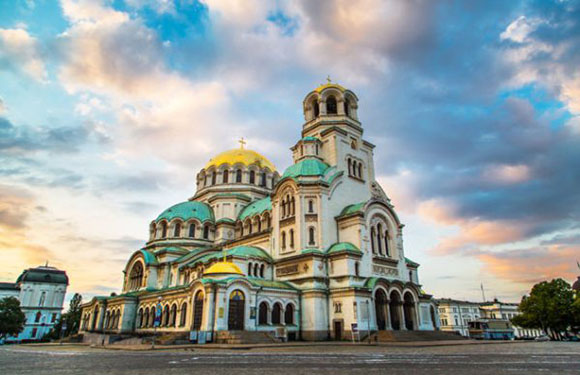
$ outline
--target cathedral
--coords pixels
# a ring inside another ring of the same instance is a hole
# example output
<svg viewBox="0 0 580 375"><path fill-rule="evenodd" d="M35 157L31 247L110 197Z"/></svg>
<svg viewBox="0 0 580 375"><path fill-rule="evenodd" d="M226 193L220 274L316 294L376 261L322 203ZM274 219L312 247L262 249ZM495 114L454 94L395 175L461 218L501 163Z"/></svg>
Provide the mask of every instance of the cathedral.
<svg viewBox="0 0 580 375"><path fill-rule="evenodd" d="M194 339L201 333L210 341L218 341L220 333L250 331L290 340L339 340L382 330L436 330L438 321L434 300L421 289L418 274L419 265L406 257L403 244L403 227L389 198L375 179L373 152L375 146L363 138L363 128L358 116L358 98L352 91L329 81L308 94L303 101L304 122L300 138L291 148L293 164L281 172L261 153L247 149L242 139L239 148L223 152L212 158L197 174L195 194L187 200L169 207L149 224L149 238L144 247L134 252L125 264L122 294L106 297L96 297L82 306L81 332L140 335L182 333Z"/></svg>

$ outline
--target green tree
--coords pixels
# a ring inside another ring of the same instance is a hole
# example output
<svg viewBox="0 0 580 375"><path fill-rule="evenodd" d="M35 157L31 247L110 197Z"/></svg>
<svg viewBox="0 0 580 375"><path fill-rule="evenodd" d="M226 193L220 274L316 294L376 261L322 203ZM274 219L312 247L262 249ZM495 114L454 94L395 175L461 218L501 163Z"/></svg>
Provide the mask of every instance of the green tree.
<svg viewBox="0 0 580 375"><path fill-rule="evenodd" d="M541 328L555 339L558 332L565 331L572 325L573 315L573 311L572 307L574 300L574 294L570 285L562 279L558 278L551 281L546 281L536 284L532 289L529 296L524 296L520 302L519 309L522 314L513 318L512 322L516 325L526 328Z"/></svg>
<svg viewBox="0 0 580 375"><path fill-rule="evenodd" d="M0 339L3 339L8 336L16 336L23 330L25 322L25 316L20 307L20 303L18 299L14 297L7 297L0 300Z"/></svg>
<svg viewBox="0 0 580 375"><path fill-rule="evenodd" d="M68 311L62 314L61 316L54 325L50 332L45 335L42 339L51 339L56 340L62 337L67 337L78 332L79 327L81 318L81 311L80 306L82 302L82 296L76 292L70 302ZM63 325L66 325L66 328L63 332Z"/></svg>

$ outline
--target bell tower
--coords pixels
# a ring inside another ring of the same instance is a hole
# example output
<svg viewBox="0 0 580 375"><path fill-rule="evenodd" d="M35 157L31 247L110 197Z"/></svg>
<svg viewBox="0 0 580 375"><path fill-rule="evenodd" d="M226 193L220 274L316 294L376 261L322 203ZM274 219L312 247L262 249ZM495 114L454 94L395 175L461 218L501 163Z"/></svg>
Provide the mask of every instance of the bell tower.
<svg viewBox="0 0 580 375"><path fill-rule="evenodd" d="M305 147L308 140L317 139L319 143L316 155L328 164L344 171L347 175L360 182L367 183L374 181L373 145L363 139L363 129L358 117L358 98L354 92L327 78L327 82L315 89L306 96L303 102L304 122L302 132L302 141ZM297 159L296 146L294 147L294 159Z"/></svg>

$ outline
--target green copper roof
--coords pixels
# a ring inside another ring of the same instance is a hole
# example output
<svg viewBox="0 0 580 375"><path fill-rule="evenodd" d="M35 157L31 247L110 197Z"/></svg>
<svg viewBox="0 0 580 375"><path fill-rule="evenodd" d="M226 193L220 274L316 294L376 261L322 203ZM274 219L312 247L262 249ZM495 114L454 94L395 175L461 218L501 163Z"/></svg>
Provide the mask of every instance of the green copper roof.
<svg viewBox="0 0 580 375"><path fill-rule="evenodd" d="M273 261L272 260L271 256L263 250L257 247L251 246L239 246L223 251L216 251L193 260L184 265L185 266L191 265L199 263L205 264L211 261L216 259L220 259L224 257L224 251L226 257L231 257L229 256L244 258L244 259L253 258L257 258L269 262Z"/></svg>
<svg viewBox="0 0 580 375"><path fill-rule="evenodd" d="M235 220L228 218L221 218L217 220L216 223L235 223Z"/></svg>
<svg viewBox="0 0 580 375"><path fill-rule="evenodd" d="M252 198L249 196L244 194L238 193L216 193L218 194L214 194L213 197L236 198L240 198L249 200Z"/></svg>
<svg viewBox="0 0 580 375"><path fill-rule="evenodd" d="M175 218L179 218L185 221L193 218L198 220L202 223L206 221L214 221L214 216L213 211L210 206L204 203L195 201L187 201L175 205L167 209L157 217L156 222L165 219L169 221Z"/></svg>
<svg viewBox="0 0 580 375"><path fill-rule="evenodd" d="M266 288L270 288L290 290L297 290L287 282L280 281L276 281L257 278L249 277L247 279L252 285Z"/></svg>
<svg viewBox="0 0 580 375"><path fill-rule="evenodd" d="M189 250L186 249L181 247L176 247L173 246L169 247L165 247L157 249L153 251L154 254L165 253L171 253L183 255L185 253L189 253Z"/></svg>
<svg viewBox="0 0 580 375"><path fill-rule="evenodd" d="M281 178L282 179L289 177L294 178L306 176L323 176L329 167L329 165L316 158L307 158L287 168Z"/></svg>
<svg viewBox="0 0 580 375"><path fill-rule="evenodd" d="M146 265L157 265L158 263L157 259L153 253L151 251L142 249L140 251L143 255L145 262Z"/></svg>
<svg viewBox="0 0 580 375"><path fill-rule="evenodd" d="M16 284L23 282L35 282L39 283L60 284L64 284L68 285L68 277L65 272L57 269L53 267L45 266L40 266L42 267L33 268L25 270L17 279Z"/></svg>
<svg viewBox="0 0 580 375"><path fill-rule="evenodd" d="M356 204L352 204L350 205L345 207L341 212L339 216L347 216L355 213L362 212L362 208L363 210L365 203L366 205L366 200L365 202L361 202Z"/></svg>
<svg viewBox="0 0 580 375"><path fill-rule="evenodd" d="M405 260L406 264L410 265L411 266L418 267L421 265L413 261L406 257L405 256Z"/></svg>
<svg viewBox="0 0 580 375"><path fill-rule="evenodd" d="M260 214L266 211L272 210L271 198L269 196L267 197L253 202L244 208L240 213L238 219L243 220L248 217L251 217L257 214Z"/></svg>
<svg viewBox="0 0 580 375"><path fill-rule="evenodd" d="M302 141L319 141L319 139L315 137L311 136L306 136L308 137L304 137L303 136Z"/></svg>
<svg viewBox="0 0 580 375"><path fill-rule="evenodd" d="M301 250L301 254L318 254L323 255L324 253L320 250L316 248L306 248Z"/></svg>
<svg viewBox="0 0 580 375"><path fill-rule="evenodd" d="M353 253L358 255L362 254L362 251L357 247L353 244L349 242L339 242L341 243L336 243L329 247L328 251L327 249L327 254L331 254L343 252Z"/></svg>

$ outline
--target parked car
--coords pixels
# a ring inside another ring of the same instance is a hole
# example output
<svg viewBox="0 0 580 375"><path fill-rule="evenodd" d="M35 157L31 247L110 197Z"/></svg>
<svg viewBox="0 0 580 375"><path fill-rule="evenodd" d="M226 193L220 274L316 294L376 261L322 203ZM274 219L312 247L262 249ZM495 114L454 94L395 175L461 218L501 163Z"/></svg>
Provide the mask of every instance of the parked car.
<svg viewBox="0 0 580 375"><path fill-rule="evenodd" d="M550 341L550 338L546 335L541 335L537 337L536 336L535 341L542 341L540 342L546 341Z"/></svg>

